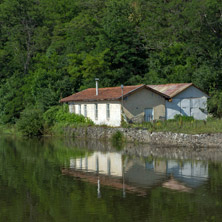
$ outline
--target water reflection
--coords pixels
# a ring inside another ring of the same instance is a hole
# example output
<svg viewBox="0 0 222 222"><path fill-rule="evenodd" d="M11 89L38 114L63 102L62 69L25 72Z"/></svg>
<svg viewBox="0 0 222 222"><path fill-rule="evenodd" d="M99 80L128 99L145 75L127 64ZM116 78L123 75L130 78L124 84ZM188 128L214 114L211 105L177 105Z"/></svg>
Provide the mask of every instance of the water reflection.
<svg viewBox="0 0 222 222"><path fill-rule="evenodd" d="M12 222L17 221L45 221L49 222L86 221L122 221L210 221L221 221L222 213L222 157L222 151L219 156L219 149L215 155L215 150L211 151L212 155L205 155L202 162L196 159L197 155L187 155L188 151L184 154L181 150L168 149L163 150L157 147L144 147L143 152L133 146L115 153L107 144L90 146L79 146L67 145L67 138L63 141L47 138L47 140L24 140L20 138L0 137L0 221ZM218 158L212 158L205 160L207 156L217 156ZM75 177L67 176L67 174Z"/></svg>
<svg viewBox="0 0 222 222"><path fill-rule="evenodd" d="M123 196L125 196L125 191L134 192L142 195L146 195L148 189L157 186L161 186L173 190L189 192L193 189L198 187L205 183L208 179L208 164L200 161L177 160L153 158L151 157L145 158L131 157L115 152L107 152L105 153L97 151L92 154L79 158L74 158L70 159L70 167L62 170L64 174L68 174L86 181L97 184L98 196L101 196L100 189L101 185L109 186L114 188L123 190Z"/></svg>

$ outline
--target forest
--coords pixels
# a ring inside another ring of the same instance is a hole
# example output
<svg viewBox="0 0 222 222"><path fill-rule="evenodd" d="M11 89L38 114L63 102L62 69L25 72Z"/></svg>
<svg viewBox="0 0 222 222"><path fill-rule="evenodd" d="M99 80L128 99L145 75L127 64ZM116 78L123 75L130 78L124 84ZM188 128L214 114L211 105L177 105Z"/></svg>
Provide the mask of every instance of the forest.
<svg viewBox="0 0 222 222"><path fill-rule="evenodd" d="M59 99L89 87L94 87L94 77L100 78L100 87L124 85L192 82L210 95L209 110L214 116L222 117L222 5L221 0L89 0L0 0L0 120L1 124L15 123L20 117L21 113L29 107L37 107L45 112L51 107L59 104Z"/></svg>

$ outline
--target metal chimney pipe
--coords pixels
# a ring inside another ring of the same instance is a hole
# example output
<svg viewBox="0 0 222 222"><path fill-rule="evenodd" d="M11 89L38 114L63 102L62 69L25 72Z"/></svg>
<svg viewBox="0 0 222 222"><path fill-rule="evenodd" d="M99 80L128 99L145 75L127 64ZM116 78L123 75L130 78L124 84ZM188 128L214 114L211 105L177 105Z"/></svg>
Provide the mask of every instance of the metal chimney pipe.
<svg viewBox="0 0 222 222"><path fill-rule="evenodd" d="M96 84L96 96L98 96L98 86L99 78L95 78Z"/></svg>

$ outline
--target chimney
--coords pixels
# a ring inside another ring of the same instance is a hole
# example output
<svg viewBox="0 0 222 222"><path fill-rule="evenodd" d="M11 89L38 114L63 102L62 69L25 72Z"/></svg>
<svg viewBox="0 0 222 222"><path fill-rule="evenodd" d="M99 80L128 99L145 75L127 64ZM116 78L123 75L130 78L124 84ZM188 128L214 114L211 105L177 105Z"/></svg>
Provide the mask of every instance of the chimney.
<svg viewBox="0 0 222 222"><path fill-rule="evenodd" d="M96 84L96 96L98 96L98 86L99 78L95 78Z"/></svg>

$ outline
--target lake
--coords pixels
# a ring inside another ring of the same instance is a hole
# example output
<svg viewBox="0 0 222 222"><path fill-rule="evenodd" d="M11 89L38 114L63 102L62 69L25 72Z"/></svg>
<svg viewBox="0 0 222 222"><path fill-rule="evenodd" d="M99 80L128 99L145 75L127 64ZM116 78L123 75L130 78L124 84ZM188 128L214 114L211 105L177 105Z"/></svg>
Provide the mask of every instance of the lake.
<svg viewBox="0 0 222 222"><path fill-rule="evenodd" d="M193 152L184 148L166 148L144 145L138 148L132 144L128 147L114 147L108 143L103 143L96 141L89 141L53 138L37 139L22 139L3 135L0 139L0 221L24 222L29 221L56 221L60 222L77 221L206 221L221 221L222 215L222 157L222 152L218 150L211 150L207 153L200 149Z"/></svg>

